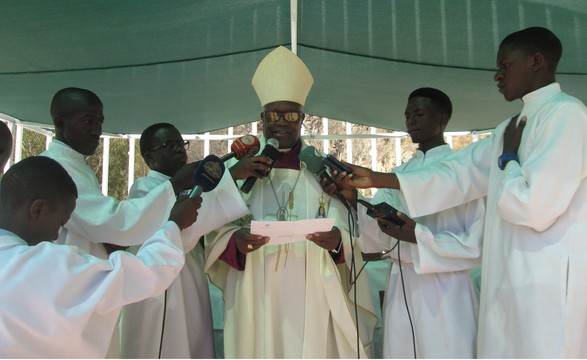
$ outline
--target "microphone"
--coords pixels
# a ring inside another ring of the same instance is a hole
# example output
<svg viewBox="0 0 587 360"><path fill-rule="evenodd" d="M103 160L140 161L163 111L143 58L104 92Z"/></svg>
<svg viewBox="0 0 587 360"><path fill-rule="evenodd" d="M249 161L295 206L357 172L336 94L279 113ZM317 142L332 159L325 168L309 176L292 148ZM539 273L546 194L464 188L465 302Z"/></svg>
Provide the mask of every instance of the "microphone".
<svg viewBox="0 0 587 360"><path fill-rule="evenodd" d="M277 158L279 154L278 147L279 149L279 140L272 138L268 139L265 147L260 155L264 156L271 159L271 163L268 165L271 170L274 162ZM241 188L244 193L248 194L254 185L257 179L258 178L254 176L249 176L245 181ZM264 176L268 174L258 170L257 169L257 173Z"/></svg>
<svg viewBox="0 0 587 360"><path fill-rule="evenodd" d="M324 159L323 161L326 166L333 170L335 170L339 173L345 172L348 174L352 174L352 170L346 165L331 155L327 155Z"/></svg>
<svg viewBox="0 0 587 360"><path fill-rule="evenodd" d="M331 183L334 182L330 175L327 173L327 168L324 164L324 158L317 150L314 146L308 146L301 151L299 157L300 161L304 162L309 170L317 176L321 178L326 177Z"/></svg>
<svg viewBox="0 0 587 360"><path fill-rule="evenodd" d="M259 148L260 144L259 140L256 136L252 135L246 135L237 139L232 143L231 148L231 152L219 158L224 162L234 157L238 160L242 158L254 147Z"/></svg>
<svg viewBox="0 0 587 360"><path fill-rule="evenodd" d="M214 189L220 182L224 172L225 168L223 161L218 157L214 155L209 155L203 159L195 170L193 178L194 186L189 192L188 197L192 199L201 195L202 192L208 192Z"/></svg>
<svg viewBox="0 0 587 360"><path fill-rule="evenodd" d="M326 159L317 150L314 146L308 146L301 151L299 157L300 161L305 163L309 171L315 174L319 178L326 178L331 183L335 182L329 174L325 165ZM336 192L337 198L341 201L346 208L350 211L350 206L348 202L341 193L337 187Z"/></svg>
<svg viewBox="0 0 587 360"><path fill-rule="evenodd" d="M397 209L388 204L384 202L374 205L373 205L366 201L361 199L356 200L367 208L367 215L373 218L377 217L381 217L399 226L405 225L405 221L397 216Z"/></svg>

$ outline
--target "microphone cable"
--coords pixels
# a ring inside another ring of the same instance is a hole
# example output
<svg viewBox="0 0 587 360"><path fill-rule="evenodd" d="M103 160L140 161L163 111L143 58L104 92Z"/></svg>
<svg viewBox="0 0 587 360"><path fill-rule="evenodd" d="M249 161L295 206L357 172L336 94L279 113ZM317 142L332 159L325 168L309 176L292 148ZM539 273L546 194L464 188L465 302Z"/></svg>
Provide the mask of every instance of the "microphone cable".
<svg viewBox="0 0 587 360"><path fill-rule="evenodd" d="M356 335L357 355L357 359L360 359L360 340L359 319L358 315L357 294L357 289L356 282L358 278L358 275L356 271L356 263L354 247L355 219L352 213L350 205L347 203L343 203L347 209L347 219L349 230L349 236L351 251L350 277L349 281L353 289L354 302L355 321Z"/></svg>
<svg viewBox="0 0 587 360"><path fill-rule="evenodd" d="M165 325L167 305L167 300L168 290L166 289L164 293L163 312L162 324L161 333L160 343L159 350L158 359L161 359L163 343L164 333L165 329Z"/></svg>
<svg viewBox="0 0 587 360"><path fill-rule="evenodd" d="M400 277L402 287L404 302L408 317L411 329L412 340L414 359L417 359L416 345L415 340L415 332L413 323L408 304L407 299L403 274L401 258L400 251L401 246L398 246L400 240L397 240L395 247L397 246L398 263L399 267Z"/></svg>

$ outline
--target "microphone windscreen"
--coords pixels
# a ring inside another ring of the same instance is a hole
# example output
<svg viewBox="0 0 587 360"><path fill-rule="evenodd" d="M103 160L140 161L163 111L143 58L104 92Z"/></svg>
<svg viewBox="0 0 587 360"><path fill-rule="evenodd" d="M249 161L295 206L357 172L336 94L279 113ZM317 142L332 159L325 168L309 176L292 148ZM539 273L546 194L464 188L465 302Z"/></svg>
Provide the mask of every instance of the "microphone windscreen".
<svg viewBox="0 0 587 360"><path fill-rule="evenodd" d="M202 160L197 168L194 173L193 180L195 187L200 186L203 192L208 192L214 189L220 182L222 177L225 170L225 166L222 160L218 157L214 155L209 155Z"/></svg>
<svg viewBox="0 0 587 360"><path fill-rule="evenodd" d="M253 147L260 148L260 141L256 136L252 135L246 135L237 139L232 143L231 147L231 151L234 152L236 160L239 160L245 156Z"/></svg>
<svg viewBox="0 0 587 360"><path fill-rule="evenodd" d="M272 160L268 167L271 169L273 166L274 162L278 157L280 153L278 149L279 147L279 141L273 138L267 139L266 145L261 154L261 155L266 157ZM254 185L257 179L255 176L249 176L245 181L241 187L241 191L248 194ZM262 176L266 176L267 174L258 170L254 170Z"/></svg>
<svg viewBox="0 0 587 360"><path fill-rule="evenodd" d="M279 154L280 154L278 149L279 147L279 142L277 139L271 138L267 140L266 145L261 154L269 158L273 161L274 161L278 158ZM273 163L269 166L272 167Z"/></svg>
<svg viewBox="0 0 587 360"><path fill-rule="evenodd" d="M315 174L322 172L324 168L323 159L321 155L314 146L308 146L301 151L299 156L299 160L305 163L309 171Z"/></svg>

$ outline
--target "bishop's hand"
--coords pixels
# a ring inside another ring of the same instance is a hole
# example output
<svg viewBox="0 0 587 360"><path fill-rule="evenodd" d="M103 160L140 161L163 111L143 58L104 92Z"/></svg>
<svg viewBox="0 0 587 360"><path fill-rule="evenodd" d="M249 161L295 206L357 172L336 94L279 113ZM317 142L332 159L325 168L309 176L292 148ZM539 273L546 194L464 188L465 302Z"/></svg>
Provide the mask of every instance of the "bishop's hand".
<svg viewBox="0 0 587 360"><path fill-rule="evenodd" d="M238 250L241 254L246 254L254 251L258 249L264 245L269 241L269 237L265 236L251 234L249 228L241 228L235 232L235 243Z"/></svg>
<svg viewBox="0 0 587 360"><path fill-rule="evenodd" d="M341 233L339 229L335 225L331 231L325 232L318 232L311 234L306 235L306 239L313 242L317 245L327 250L336 250L340 244L341 238Z"/></svg>

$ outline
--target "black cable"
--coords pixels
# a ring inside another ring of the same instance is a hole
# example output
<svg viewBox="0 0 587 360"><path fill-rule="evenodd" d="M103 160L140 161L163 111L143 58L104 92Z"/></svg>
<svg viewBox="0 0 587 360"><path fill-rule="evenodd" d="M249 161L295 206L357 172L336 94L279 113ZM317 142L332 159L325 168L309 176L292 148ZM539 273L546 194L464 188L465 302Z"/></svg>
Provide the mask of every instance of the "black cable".
<svg viewBox="0 0 587 360"><path fill-rule="evenodd" d="M358 278L366 266L371 260L368 260L364 261L363 265L359 271L358 275L357 273L357 278ZM396 244L389 250L385 251L380 255L382 256L392 251L397 247L398 243L396 241ZM351 282L351 286L354 285L354 281L352 284Z"/></svg>
<svg viewBox="0 0 587 360"><path fill-rule="evenodd" d="M159 350L158 359L161 359L163 342L165 325L166 313L167 293L167 288L164 293L163 314L162 325L161 332L160 345Z"/></svg>
<svg viewBox="0 0 587 360"><path fill-rule="evenodd" d="M359 323L358 314L357 295L357 291L356 282L358 275L356 272L356 263L354 247L354 233L355 225L354 218L351 210L349 205L347 208L347 219L349 230L349 234L351 250L351 256L350 277L349 281L353 289L354 302L355 320L356 335L357 345L357 359L360 359L360 338Z"/></svg>
<svg viewBox="0 0 587 360"><path fill-rule="evenodd" d="M414 327L410 313L406 295L404 280L401 262L400 250L401 246L398 246L399 242L399 239L396 243L397 248L398 262L399 266L401 283L403 292L404 302L408 317L410 323L412 338L413 349L414 355L414 359L417 359L416 347L415 338L415 334Z"/></svg>

